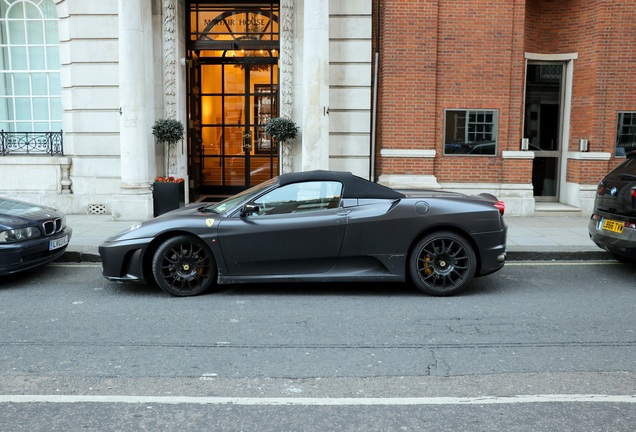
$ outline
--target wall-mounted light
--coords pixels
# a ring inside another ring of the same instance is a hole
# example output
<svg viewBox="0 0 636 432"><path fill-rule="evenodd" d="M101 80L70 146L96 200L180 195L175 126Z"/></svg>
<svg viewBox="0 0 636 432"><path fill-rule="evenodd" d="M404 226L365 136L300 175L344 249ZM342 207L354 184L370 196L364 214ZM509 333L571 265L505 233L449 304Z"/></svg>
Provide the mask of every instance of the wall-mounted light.
<svg viewBox="0 0 636 432"><path fill-rule="evenodd" d="M582 152L587 152L589 149L589 143L587 139L580 139L579 142L579 151Z"/></svg>
<svg viewBox="0 0 636 432"><path fill-rule="evenodd" d="M529 149L529 139L527 138L522 138L521 143L521 150L524 151L528 151Z"/></svg>

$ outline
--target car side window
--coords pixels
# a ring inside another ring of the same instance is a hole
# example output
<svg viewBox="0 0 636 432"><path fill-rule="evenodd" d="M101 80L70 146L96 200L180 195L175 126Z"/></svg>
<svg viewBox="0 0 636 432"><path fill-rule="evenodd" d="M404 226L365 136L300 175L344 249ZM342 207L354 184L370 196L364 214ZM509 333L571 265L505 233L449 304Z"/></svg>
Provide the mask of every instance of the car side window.
<svg viewBox="0 0 636 432"><path fill-rule="evenodd" d="M342 184L338 182L326 181L315 181L311 182L296 183L283 186L276 189L258 198L254 202L259 208L259 215L286 214L300 212L316 211L339 207L342 188Z"/></svg>

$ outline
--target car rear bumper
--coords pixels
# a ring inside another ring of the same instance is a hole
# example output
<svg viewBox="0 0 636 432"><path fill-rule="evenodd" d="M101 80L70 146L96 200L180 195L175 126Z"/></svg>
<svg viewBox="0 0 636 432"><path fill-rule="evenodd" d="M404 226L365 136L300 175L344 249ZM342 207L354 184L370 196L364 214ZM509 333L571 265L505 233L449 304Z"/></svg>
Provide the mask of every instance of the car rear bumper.
<svg viewBox="0 0 636 432"><path fill-rule="evenodd" d="M480 253L480 265L476 274L478 276L484 276L495 272L499 270L504 266L506 257L507 225L504 224L503 230L494 232L484 233L474 235L474 238L477 243Z"/></svg>
<svg viewBox="0 0 636 432"><path fill-rule="evenodd" d="M636 258L636 229L624 227L622 233L618 233L603 229L602 225L603 217L595 218L593 215L588 224L588 230L591 240L599 247L611 253ZM621 222L625 221L613 215L610 219Z"/></svg>

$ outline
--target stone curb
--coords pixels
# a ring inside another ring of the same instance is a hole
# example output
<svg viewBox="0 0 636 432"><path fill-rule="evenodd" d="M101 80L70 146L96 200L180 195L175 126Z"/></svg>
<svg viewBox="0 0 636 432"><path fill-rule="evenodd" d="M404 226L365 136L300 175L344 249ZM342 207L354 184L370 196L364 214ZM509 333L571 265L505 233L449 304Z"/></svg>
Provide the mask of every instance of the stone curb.
<svg viewBox="0 0 636 432"><path fill-rule="evenodd" d="M597 251L508 251L507 254L506 261L614 261L614 258L608 253L600 249Z"/></svg>
<svg viewBox="0 0 636 432"><path fill-rule="evenodd" d="M99 254L78 252L74 251L66 251L62 256L55 260L55 262L79 263L86 262L94 262L101 263L101 258Z"/></svg>

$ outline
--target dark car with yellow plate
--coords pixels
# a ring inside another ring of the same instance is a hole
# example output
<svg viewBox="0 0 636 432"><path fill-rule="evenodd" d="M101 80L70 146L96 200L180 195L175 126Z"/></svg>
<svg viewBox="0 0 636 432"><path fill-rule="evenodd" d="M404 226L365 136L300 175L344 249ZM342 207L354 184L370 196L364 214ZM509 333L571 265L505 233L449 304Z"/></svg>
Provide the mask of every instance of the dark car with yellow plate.
<svg viewBox="0 0 636 432"><path fill-rule="evenodd" d="M636 150L628 153L626 160L605 176L598 185L595 200L593 213L589 222L588 228L591 240L601 248L607 251L619 261L632 264L636 263Z"/></svg>
<svg viewBox="0 0 636 432"><path fill-rule="evenodd" d="M20 272L44 265L60 257L65 251L68 245L73 231L66 224L66 217L56 209L18 200L0 197L0 275L5 275Z"/></svg>

